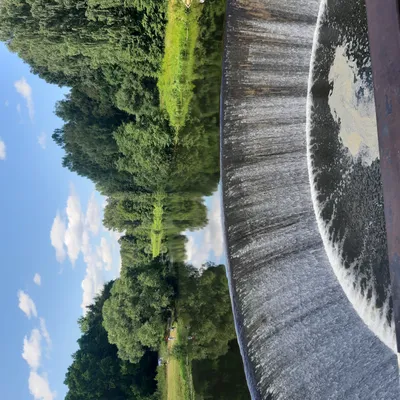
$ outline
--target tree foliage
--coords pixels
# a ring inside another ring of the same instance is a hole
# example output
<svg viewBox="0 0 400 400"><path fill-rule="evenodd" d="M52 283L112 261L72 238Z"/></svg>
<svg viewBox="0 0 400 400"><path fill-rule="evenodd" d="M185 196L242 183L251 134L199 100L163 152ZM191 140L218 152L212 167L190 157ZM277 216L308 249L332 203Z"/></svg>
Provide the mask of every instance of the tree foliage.
<svg viewBox="0 0 400 400"><path fill-rule="evenodd" d="M193 359L215 359L227 353L229 341L235 338L235 332L227 279L224 265L215 266L212 264L208 264L203 272L189 266L181 269L179 280L179 297L178 304L179 318L184 321L189 328L189 333L193 338L190 342L190 353Z"/></svg>
<svg viewBox="0 0 400 400"><path fill-rule="evenodd" d="M236 340L229 341L229 349L227 353L216 359L194 360L192 364L192 370L195 393L205 399L232 400L250 400L251 398L248 388L244 372L243 363L238 344Z"/></svg>
<svg viewBox="0 0 400 400"><path fill-rule="evenodd" d="M108 333L108 341L118 346L118 356L124 360L128 360L133 363L138 362L148 349L156 350L162 340L165 324L173 293L173 289L166 278L165 265L161 264L157 259L148 264L137 265L133 268L123 269L121 277L116 282L111 291L111 296L104 304L103 310L104 320L103 324Z"/></svg>
<svg viewBox="0 0 400 400"><path fill-rule="evenodd" d="M110 282L104 288L102 292L96 299L93 305L89 306L87 314L79 320L82 336L78 339L79 350L73 354L73 363L68 369L65 380L68 390L65 400L136 400L150 398L155 391L155 384L154 380L157 357L155 353L147 351L142 358L139 364L133 364L118 357L116 346L108 342L107 333L103 327L102 307L104 303L110 296L110 291L115 282Z"/></svg>

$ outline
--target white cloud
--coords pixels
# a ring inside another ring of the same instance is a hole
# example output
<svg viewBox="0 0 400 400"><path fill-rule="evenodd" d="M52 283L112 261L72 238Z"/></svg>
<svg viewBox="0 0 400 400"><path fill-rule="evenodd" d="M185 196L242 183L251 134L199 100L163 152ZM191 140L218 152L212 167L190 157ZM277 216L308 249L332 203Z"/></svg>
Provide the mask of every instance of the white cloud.
<svg viewBox="0 0 400 400"><path fill-rule="evenodd" d="M26 360L31 369L36 370L40 367L41 353L41 335L38 329L33 329L30 338L25 336L24 340L22 357Z"/></svg>
<svg viewBox="0 0 400 400"><path fill-rule="evenodd" d="M14 85L18 93L25 99L30 119L31 119L32 122L34 118L34 106L32 94L32 89L30 85L29 85L24 77L22 77L22 78L14 83Z"/></svg>
<svg viewBox="0 0 400 400"><path fill-rule="evenodd" d="M67 201L67 206L65 211L67 218L67 228L58 213L54 221L51 236L53 245L56 249L59 259L65 259L65 246L72 265L77 260L81 252L86 266L86 273L81 285L83 291L81 306L84 314L88 305L92 304L95 296L100 292L104 285L105 277L104 278L105 271L111 271L112 276L118 276L120 267L119 246L118 240L121 235L120 233L110 232L103 228L104 232L108 232L107 238L102 236L98 245L92 243L93 237L99 235L102 225L102 212L100 204L96 198L95 193L91 194L85 214L82 210L80 199L72 185L71 191ZM116 271L112 271L114 265Z"/></svg>
<svg viewBox="0 0 400 400"><path fill-rule="evenodd" d="M88 232L85 231L83 235L83 240L82 251L84 255L84 260L86 264L86 273L81 285L83 292L83 296L81 305L84 315L86 312L86 307L92 303L95 296L100 292L104 285L103 268L103 264L98 252L93 252L90 243L90 238Z"/></svg>
<svg viewBox="0 0 400 400"><path fill-rule="evenodd" d="M41 334L45 340L48 347L50 348L52 344L50 336L48 331L46 325L45 319L41 317L40 320L40 328Z"/></svg>
<svg viewBox="0 0 400 400"><path fill-rule="evenodd" d="M82 239L84 228L84 218L81 209L80 200L78 196L75 192L74 188L71 184L71 193L67 201L67 205L66 212L68 220L68 225L67 229L65 233L64 242L67 248L67 252L71 262L73 265L77 259L81 250L82 244Z"/></svg>
<svg viewBox="0 0 400 400"><path fill-rule="evenodd" d="M188 240L185 245L186 251L186 255L187 261L192 263L193 265L193 260L198 251L198 247L195 242L195 238L192 236L188 236Z"/></svg>
<svg viewBox="0 0 400 400"><path fill-rule="evenodd" d="M125 235L125 232L121 233L121 232L112 231L112 230L105 229L105 231L109 233L109 234L115 242L118 242L121 237Z"/></svg>
<svg viewBox="0 0 400 400"><path fill-rule="evenodd" d="M51 241L52 246L56 249L56 258L59 263L63 262L66 256L66 252L64 246L64 240L66 229L65 223L60 216L58 212L52 224L50 235Z"/></svg>
<svg viewBox="0 0 400 400"><path fill-rule="evenodd" d="M25 313L28 318L32 318L30 317L33 316L37 317L37 311L35 303L33 301L28 294L27 295L24 291L20 290L18 293L19 304L19 308Z"/></svg>
<svg viewBox="0 0 400 400"><path fill-rule="evenodd" d="M4 104L6 108L7 107L9 106L9 102L7 99Z"/></svg>
<svg viewBox="0 0 400 400"><path fill-rule="evenodd" d="M120 274L122 266L122 261L120 255L120 245L119 240L125 233L126 232L122 233L110 230L104 227L104 232L107 232L109 236L109 243L111 247L111 251L113 259L113 264L117 266L118 267L114 270L113 279L114 279L118 278Z"/></svg>
<svg viewBox="0 0 400 400"><path fill-rule="evenodd" d="M87 311L87 307L92 304L94 299L97 294L99 294L104 285L104 279L102 279L97 269L92 268L88 268L84 279L81 285L83 291L81 307L85 316Z"/></svg>
<svg viewBox="0 0 400 400"><path fill-rule="evenodd" d="M91 232L96 236L99 232L101 224L100 208L96 200L95 195L93 192L89 200L87 209L86 213L85 224L87 228Z"/></svg>
<svg viewBox="0 0 400 400"><path fill-rule="evenodd" d="M6 146L4 142L0 138L0 160L5 160L6 158Z"/></svg>
<svg viewBox="0 0 400 400"><path fill-rule="evenodd" d="M82 238L82 252L85 260L91 254L91 250L90 237L89 232L85 230L83 233Z"/></svg>
<svg viewBox="0 0 400 400"><path fill-rule="evenodd" d="M100 245L97 249L98 253L105 265L105 269L109 272L112 268L112 264L113 260L111 250L107 240L103 237L102 236Z"/></svg>
<svg viewBox="0 0 400 400"><path fill-rule="evenodd" d="M41 278L40 274L36 273L34 276L33 280L36 285L40 286L41 284Z"/></svg>
<svg viewBox="0 0 400 400"><path fill-rule="evenodd" d="M222 227L221 210L220 193L216 193L212 202L211 208L208 214L209 223L205 229L205 242L208 248L213 251L216 257L221 257L224 252L224 236Z"/></svg>
<svg viewBox="0 0 400 400"><path fill-rule="evenodd" d="M197 245L193 233L187 233L188 238L188 242L186 243L187 261L196 267L200 267L210 259L211 252L217 259L223 256L224 252L224 240L221 217L220 193L218 192L213 195L211 203L211 207L208 212L208 219L209 221L207 225L200 234L201 237Z"/></svg>
<svg viewBox="0 0 400 400"><path fill-rule="evenodd" d="M41 147L42 149L46 149L46 145L47 137L45 132L43 132L36 138L38 139L38 143Z"/></svg>
<svg viewBox="0 0 400 400"><path fill-rule="evenodd" d="M31 393L35 400L51 400L55 399L56 395L55 393L51 391L49 383L47 377L44 375L39 375L36 371L31 371L29 378L29 389Z"/></svg>
<svg viewBox="0 0 400 400"><path fill-rule="evenodd" d="M16 109L19 115L21 116L21 105L18 103L16 107Z"/></svg>

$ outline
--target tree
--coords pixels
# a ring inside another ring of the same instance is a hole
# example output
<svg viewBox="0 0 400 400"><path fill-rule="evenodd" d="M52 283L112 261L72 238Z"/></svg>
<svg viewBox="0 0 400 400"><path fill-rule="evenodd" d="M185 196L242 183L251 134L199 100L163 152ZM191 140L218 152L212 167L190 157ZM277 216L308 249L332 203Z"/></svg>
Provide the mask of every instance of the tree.
<svg viewBox="0 0 400 400"><path fill-rule="evenodd" d="M227 279L224 265L215 266L209 263L201 274L196 268L186 266L186 270L181 270L179 282L178 318L190 327L189 332L193 338L190 342L190 353L193 359L215 359L225 354L228 350L228 342L236 337L234 328L232 312Z"/></svg>
<svg viewBox="0 0 400 400"><path fill-rule="evenodd" d="M120 109L139 118L143 115L151 115L158 111L159 102L156 81L154 78L141 77L133 74L128 74L124 79L118 91L116 92L115 99L116 106Z"/></svg>
<svg viewBox="0 0 400 400"><path fill-rule="evenodd" d="M157 113L149 117L142 117L136 124L132 123L124 124L115 132L114 136L119 149L122 155L117 162L117 166L120 171L125 171L129 173L134 177L136 184L149 190L156 191L160 186L164 186L168 176L170 166L172 137L168 122L161 114Z"/></svg>
<svg viewBox="0 0 400 400"><path fill-rule="evenodd" d="M165 268L159 261L155 260L149 264L136 265L132 268L122 268L121 276L116 282L111 292L111 297L104 303L103 310L104 320L103 324L108 334L109 343L115 344L118 348L118 354L120 358L134 363L139 361L147 349L157 350L162 338L173 292L172 286L168 283Z"/></svg>
<svg viewBox="0 0 400 400"><path fill-rule="evenodd" d="M68 390L65 400L136 400L150 398L157 388L154 381L157 362L157 354L147 351L137 365L120 359L117 354L118 350L115 345L108 343L107 334L102 325L103 320L102 311L103 304L110 296L110 292L114 282L108 282L102 292L88 308L86 315L79 320L82 336L78 339L79 350L73 354L73 363L68 369L65 380Z"/></svg>
<svg viewBox="0 0 400 400"><path fill-rule="evenodd" d="M229 341L229 351L225 354L216 359L195 360L192 364L193 383L196 394L205 399L232 400L250 400L251 398L248 388L244 372L243 363L238 344L236 339Z"/></svg>
<svg viewBox="0 0 400 400"><path fill-rule="evenodd" d="M9 48L30 64L32 68L44 78L59 77L61 85L67 82L72 85L88 80L93 71L110 68L146 76L156 76L160 66L165 25L165 1L148 0L110 1L50 0L45 2L41 0L3 0L0 5L0 39L6 42Z"/></svg>

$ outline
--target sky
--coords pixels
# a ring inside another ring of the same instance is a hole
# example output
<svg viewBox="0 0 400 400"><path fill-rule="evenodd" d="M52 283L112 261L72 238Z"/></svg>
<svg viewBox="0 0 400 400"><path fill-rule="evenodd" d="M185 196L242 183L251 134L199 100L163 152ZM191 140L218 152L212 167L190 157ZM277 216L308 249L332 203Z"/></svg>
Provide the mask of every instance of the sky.
<svg viewBox="0 0 400 400"><path fill-rule="evenodd" d="M80 335L77 320L106 281L118 277L120 268L119 243L120 233L107 231L102 224L103 209L107 200L98 194L90 181L61 167L63 152L51 139L52 132L63 124L54 114L55 103L64 97L68 89L50 85L30 73L29 67L0 43L0 180L2 188L0 207L0 249L3 277L3 288L0 292L0 303L3 309L3 322L0 331L0 348L4 367L0 376L1 398L17 400L45 400L64 399L67 389L63 383L66 371L72 361L71 354L78 349L76 341ZM220 218L220 193L205 199L208 209L209 224L201 231L188 233L189 239L187 245L188 261L199 267L208 260L218 263L225 261Z"/></svg>

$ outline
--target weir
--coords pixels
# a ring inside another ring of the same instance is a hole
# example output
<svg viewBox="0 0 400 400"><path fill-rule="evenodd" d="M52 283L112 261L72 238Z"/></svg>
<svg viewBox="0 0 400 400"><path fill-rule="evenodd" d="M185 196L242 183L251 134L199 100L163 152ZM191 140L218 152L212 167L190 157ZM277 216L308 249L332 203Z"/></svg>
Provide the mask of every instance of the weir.
<svg viewBox="0 0 400 400"><path fill-rule="evenodd" d="M400 397L396 356L388 341L384 342L378 338L380 326L371 326L367 317L376 322L390 314L384 306L387 302L374 299L371 291L357 287L359 275L346 275L345 283L339 281L328 248L339 249L334 240L323 243L321 234L328 224L317 222L318 203L315 199L313 168L307 149L306 125L308 85L313 45L318 36L315 31L321 4L316 0L228 0L222 94L221 141L222 187L230 285L237 327L249 385L254 399L375 399L396 399ZM340 268L348 269L342 251L336 255ZM391 337L390 327L383 326L387 331L383 337ZM353 276L355 285L347 285Z"/></svg>

